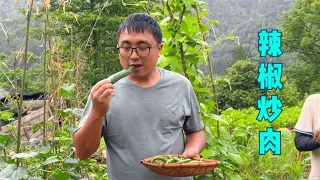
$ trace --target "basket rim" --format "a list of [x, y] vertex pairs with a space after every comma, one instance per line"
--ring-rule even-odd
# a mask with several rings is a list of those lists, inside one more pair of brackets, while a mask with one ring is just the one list
[[180, 154], [164, 154], [162, 155], [158, 155], [146, 158], [142, 160], [141, 159], [141, 164], [148, 165], [146, 166], [151, 166], [157, 168], [173, 168], [192, 167], [202, 167], [217, 166], [221, 164], [221, 162], [217, 160], [209, 159], [194, 157], [189, 157], [190, 159], [195, 160], [202, 160], [205, 162], [197, 162], [179, 163], [172, 163], [159, 165], [159, 164], [150, 163], [150, 162], [153, 157], [162, 156], [166, 157], [170, 156], [175, 157], [182, 157], [186, 158], [187, 157]]

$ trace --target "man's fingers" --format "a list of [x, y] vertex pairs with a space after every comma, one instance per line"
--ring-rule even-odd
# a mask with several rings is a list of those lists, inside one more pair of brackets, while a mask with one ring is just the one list
[[182, 155], [183, 156], [186, 158], [194, 158], [192, 157], [200, 158], [200, 155], [198, 153], [191, 151], [184, 151]]
[[92, 91], [94, 97], [95, 96], [100, 96], [108, 89], [112, 89], [113, 91], [113, 87], [114, 88], [112, 84], [108, 83], [109, 84], [104, 84], [102, 85], [98, 88], [97, 89]]
[[315, 138], [316, 136], [316, 140], [319, 144], [320, 142], [320, 132], [318, 131], [316, 131]]
[[183, 154], [181, 155], [185, 158], [200, 158], [200, 156], [198, 155], [187, 154]]
[[320, 129], [317, 129], [315, 133], [315, 137], [317, 142], [320, 143]]
[[109, 80], [103, 79], [105, 80], [102, 80], [95, 84], [92, 89], [93, 92], [98, 91], [98, 89], [99, 89], [104, 85], [108, 84], [109, 86], [107, 87], [113, 88], [113, 84], [111, 84]]
[[110, 97], [108, 96], [112, 97], [114, 94], [114, 90], [112, 89], [106, 89], [102, 94], [100, 97], [102, 98], [100, 99], [106, 99]]
[[199, 154], [193, 157], [200, 158], [200, 155]]

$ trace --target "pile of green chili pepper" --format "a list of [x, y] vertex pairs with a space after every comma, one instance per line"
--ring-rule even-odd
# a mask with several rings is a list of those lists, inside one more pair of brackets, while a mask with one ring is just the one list
[[160, 165], [172, 163], [200, 163], [205, 161], [199, 160], [194, 160], [189, 158], [177, 157], [167, 156], [159, 155], [161, 156], [156, 156], [151, 159], [151, 163]]

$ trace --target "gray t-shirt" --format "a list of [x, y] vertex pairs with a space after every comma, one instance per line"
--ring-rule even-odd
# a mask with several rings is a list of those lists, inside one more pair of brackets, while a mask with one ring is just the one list
[[[135, 85], [126, 77], [114, 84], [115, 94], [111, 101], [110, 108], [106, 115], [102, 132], [107, 148], [107, 166], [108, 180], [124, 180], [128, 179], [133, 180], [192, 180], [192, 177], [177, 178], [158, 175], [150, 171], [141, 164], [140, 160], [153, 156], [164, 154], [183, 154], [185, 142], [183, 131], [188, 132], [195, 132], [204, 128], [196, 96], [189, 80], [180, 74], [160, 68], [159, 68], [161, 75], [161, 79], [157, 84], [149, 88], [142, 88]], [[80, 127], [84, 122], [91, 108], [90, 96], [81, 119]]]

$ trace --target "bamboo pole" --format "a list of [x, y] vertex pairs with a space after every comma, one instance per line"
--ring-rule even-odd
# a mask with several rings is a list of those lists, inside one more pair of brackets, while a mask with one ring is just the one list
[[[23, 96], [24, 90], [24, 86], [26, 74], [27, 60], [28, 45], [29, 31], [30, 26], [31, 14], [33, 4], [33, 0], [29, 0], [28, 2], [27, 19], [27, 24], [25, 42], [24, 56], [23, 59], [24, 61], [22, 79], [21, 84], [20, 99], [18, 107], [18, 124], [17, 143], [17, 153], [20, 153], [21, 139], [21, 128], [22, 110]], [[20, 159], [17, 159], [17, 165], [18, 167], [20, 163]]]

